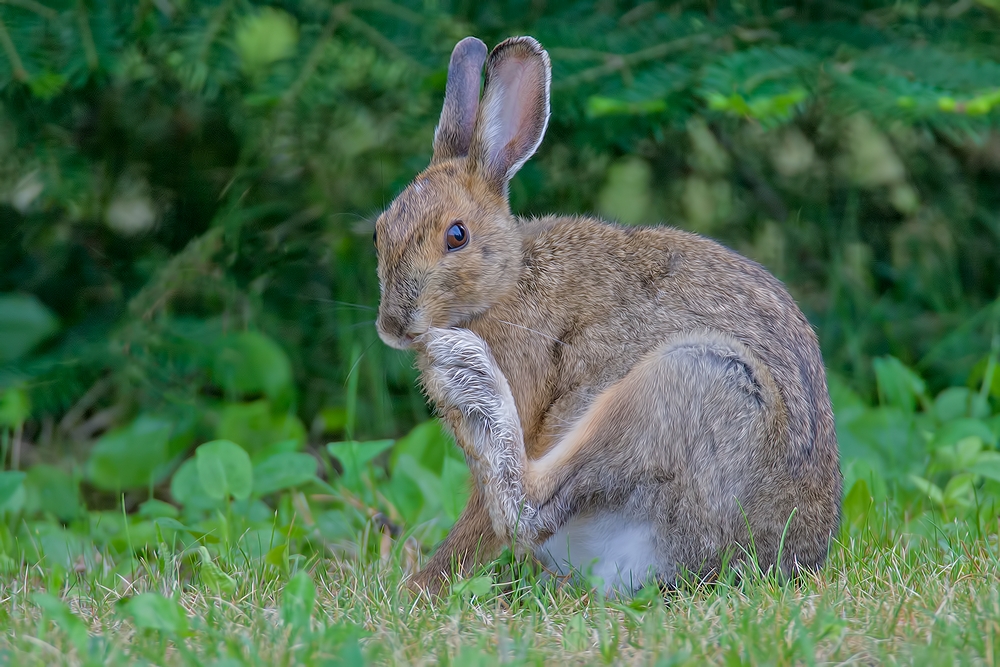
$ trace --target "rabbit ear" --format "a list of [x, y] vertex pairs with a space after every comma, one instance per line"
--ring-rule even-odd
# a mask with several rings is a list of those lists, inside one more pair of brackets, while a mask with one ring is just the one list
[[487, 47], [482, 41], [470, 36], [460, 41], [455, 47], [450, 58], [444, 103], [440, 119], [434, 135], [433, 150], [433, 161], [465, 156], [469, 150], [479, 103], [483, 64], [487, 56]]
[[504, 40], [491, 53], [486, 64], [486, 79], [484, 96], [477, 119], [469, 155], [474, 167], [489, 182], [505, 193], [509, 180], [533, 154], [542, 140], [549, 119], [549, 93], [551, 77], [551, 67], [548, 55], [537, 41], [530, 37], [517, 37]]

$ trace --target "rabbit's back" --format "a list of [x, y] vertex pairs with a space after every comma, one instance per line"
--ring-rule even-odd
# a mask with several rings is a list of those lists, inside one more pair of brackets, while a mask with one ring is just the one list
[[822, 359], [814, 331], [781, 282], [760, 265], [705, 237], [668, 227], [623, 227], [584, 217], [550, 217], [521, 221], [523, 269], [515, 293], [469, 325], [489, 343], [498, 363], [509, 380], [522, 423], [528, 457], [538, 458], [579, 419], [595, 397], [626, 375], [636, 363], [672, 337], [695, 331], [720, 332], [738, 340], [770, 371], [787, 414], [784, 437], [760, 453], [801, 499], [802, 511], [834, 531], [838, 522], [842, 480], [834, 425]]

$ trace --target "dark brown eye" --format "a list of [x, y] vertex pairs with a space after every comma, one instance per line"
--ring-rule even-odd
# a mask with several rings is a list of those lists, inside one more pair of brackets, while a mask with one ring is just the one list
[[377, 231], [374, 231], [373, 234], [372, 239], [373, 245], [377, 245]]
[[448, 251], [454, 251], [460, 249], [466, 245], [469, 238], [469, 234], [467, 229], [463, 222], [459, 220], [454, 222], [448, 229], [446, 235], [446, 242]]

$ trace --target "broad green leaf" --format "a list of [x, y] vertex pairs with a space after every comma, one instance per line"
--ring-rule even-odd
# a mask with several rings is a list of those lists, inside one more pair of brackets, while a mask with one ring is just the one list
[[944, 495], [942, 489], [933, 483], [923, 478], [916, 475], [910, 475], [909, 479], [920, 491], [934, 502], [940, 505], [944, 505]]
[[18, 471], [6, 471], [0, 473], [0, 506], [4, 505], [7, 501], [11, 499], [14, 495], [22, 486], [23, 481], [26, 477], [26, 473]]
[[141, 415], [128, 426], [113, 431], [101, 437], [91, 451], [87, 464], [86, 471], [89, 481], [98, 488], [115, 492], [135, 488], [142, 488], [161, 482], [168, 472], [168, 464], [188, 447], [192, 438], [189, 433], [175, 433], [175, 425], [172, 419], [150, 415]]
[[202, 583], [210, 590], [214, 592], [218, 595], [224, 594], [230, 596], [235, 592], [237, 584], [234, 578], [222, 570], [216, 562], [214, 561], [206, 548], [202, 546], [198, 549], [201, 559], [199, 574]]
[[298, 39], [298, 30], [294, 17], [279, 9], [266, 7], [245, 17], [237, 24], [234, 40], [234, 46], [246, 72], [255, 73], [274, 62], [288, 57], [294, 54]]
[[456, 582], [453, 587], [454, 594], [465, 597], [472, 596], [481, 597], [487, 595], [492, 590], [494, 583], [493, 579], [488, 576], [479, 576]]
[[980, 419], [989, 416], [990, 410], [988, 401], [978, 393], [964, 387], [951, 387], [941, 392], [935, 399], [933, 407], [934, 416], [943, 424], [957, 419], [969, 417]]
[[32, 602], [43, 611], [44, 615], [55, 623], [66, 635], [81, 654], [85, 655], [89, 649], [89, 632], [85, 623], [71, 611], [68, 605], [58, 598], [48, 593], [36, 592], [31, 595]]
[[32, 294], [0, 294], [0, 363], [16, 360], [28, 353], [40, 343], [57, 331], [58, 321], [52, 312]]
[[294, 439], [277, 442], [264, 448], [254, 453], [251, 458], [252, 462], [255, 466], [269, 458], [284, 453], [293, 453], [300, 450], [303, 443]]
[[179, 510], [174, 506], [168, 503], [155, 499], [150, 499], [139, 505], [138, 516], [149, 519], [168, 518], [176, 519], [179, 515]]
[[470, 486], [469, 482], [470, 472], [464, 461], [459, 461], [448, 456], [444, 461], [441, 479], [441, 503], [447, 517], [453, 522], [457, 520], [468, 501]]
[[74, 566], [81, 558], [90, 565], [94, 551], [94, 545], [89, 539], [56, 525], [34, 521], [30, 526], [26, 526], [19, 541], [29, 562], [42, 564], [47, 567], [57, 566], [68, 569]]
[[285, 452], [270, 457], [253, 466], [253, 492], [255, 496], [262, 496], [309, 482], [316, 476], [317, 460], [309, 454], [293, 452]]
[[240, 443], [249, 454], [254, 454], [276, 443], [293, 440], [299, 443], [299, 449], [306, 439], [306, 429], [297, 416], [286, 411], [275, 411], [271, 403], [265, 400], [248, 403], [229, 403], [220, 411], [218, 424], [216, 430], [216, 437]]
[[281, 617], [285, 624], [297, 629], [308, 629], [315, 602], [316, 592], [315, 584], [307, 572], [301, 570], [289, 580], [282, 593]]
[[856, 523], [863, 519], [867, 516], [872, 504], [872, 496], [866, 479], [858, 479], [853, 485], [844, 498], [843, 505], [843, 510], [844, 518], [850, 523]]
[[971, 465], [966, 469], [972, 473], [1000, 483], [1000, 454], [993, 452], [982, 452], [979, 456], [976, 462]]
[[411, 479], [417, 486], [423, 499], [423, 509], [418, 519], [424, 521], [435, 517], [441, 512], [443, 491], [441, 477], [428, 470], [406, 454], [399, 458], [393, 478], [407, 477]]
[[224, 499], [231, 496], [237, 499], [245, 499], [251, 494], [253, 483], [253, 471], [249, 456], [245, 450], [235, 443], [227, 440], [216, 440], [199, 446], [196, 451], [197, 468], [203, 491], [211, 498]]
[[29, 397], [23, 389], [16, 387], [12, 387], [0, 392], [0, 427], [6, 427], [14, 429], [21, 427], [31, 414], [31, 405]]
[[175, 635], [182, 635], [186, 633], [188, 625], [186, 614], [181, 606], [175, 601], [155, 592], [146, 592], [129, 599], [123, 606], [125, 611], [132, 619], [137, 628], [144, 629], [156, 630]]
[[327, 444], [328, 452], [340, 462], [344, 469], [343, 481], [349, 488], [357, 489], [360, 482], [360, 476], [366, 465], [376, 457], [390, 448], [393, 444], [394, 440], [377, 440], [379, 441], [359, 442], [352, 441]]
[[962, 473], [951, 478], [943, 490], [943, 497], [945, 502], [950, 505], [956, 504], [967, 505], [974, 485], [975, 475], [971, 473]]
[[908, 412], [913, 412], [917, 406], [918, 400], [926, 395], [926, 387], [922, 378], [896, 358], [891, 356], [876, 358], [873, 362], [878, 387], [879, 399], [882, 405], [895, 407]]
[[77, 517], [84, 511], [79, 495], [79, 483], [73, 476], [53, 466], [38, 464], [29, 469], [23, 482], [26, 493], [25, 509], [28, 514], [43, 513], [50, 513], [63, 521], [69, 521]]
[[436, 474], [440, 474], [444, 458], [448, 449], [455, 447], [450, 436], [446, 433], [439, 420], [433, 419], [417, 425], [407, 434], [394, 443], [390, 459], [390, 469], [394, 471], [400, 456], [408, 455], [426, 469]]
[[667, 102], [662, 99], [654, 99], [635, 101], [631, 101], [595, 95], [587, 98], [587, 115], [592, 118], [616, 115], [625, 115], [630, 116], [660, 113], [667, 109]]
[[934, 436], [932, 447], [937, 448], [953, 445], [969, 437], [977, 437], [993, 448], [997, 444], [996, 436], [985, 422], [981, 420], [964, 418], [951, 421], [943, 425]]
[[196, 458], [190, 458], [181, 465], [171, 478], [170, 491], [174, 500], [188, 510], [205, 510], [219, 507], [221, 499], [214, 498], [205, 493], [201, 481]]
[[235, 397], [262, 393], [273, 401], [283, 401], [286, 407], [293, 388], [291, 364], [283, 349], [273, 340], [259, 332], [249, 331], [228, 336], [216, 354], [213, 375], [215, 382], [223, 388], [228, 395]]

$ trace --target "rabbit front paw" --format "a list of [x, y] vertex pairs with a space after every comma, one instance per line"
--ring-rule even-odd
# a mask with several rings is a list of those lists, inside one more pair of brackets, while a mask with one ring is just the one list
[[505, 387], [500, 384], [501, 375], [484, 340], [469, 330], [456, 328], [444, 329], [431, 328], [424, 336], [423, 345], [429, 362], [423, 374], [424, 383], [428, 394], [442, 412], [457, 410], [467, 417], [490, 419], [499, 407]]
[[519, 438], [520, 425], [507, 381], [495, 362], [485, 341], [468, 329], [430, 329], [422, 341], [427, 363], [423, 372], [423, 380], [426, 391], [443, 415], [457, 411], [465, 423], [477, 432], [470, 442], [463, 444], [469, 455], [479, 458], [502, 443], [507, 446]]

